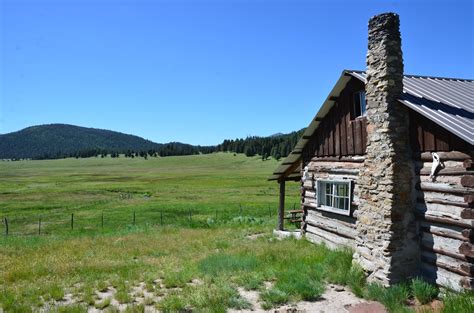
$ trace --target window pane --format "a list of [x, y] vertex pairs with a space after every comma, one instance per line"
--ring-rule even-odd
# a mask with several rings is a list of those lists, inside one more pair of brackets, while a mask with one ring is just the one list
[[362, 91], [358, 94], [360, 94], [360, 107], [361, 115], [364, 115], [366, 111], [366, 103], [365, 92]]
[[347, 198], [345, 198], [344, 201], [345, 202], [344, 207], [345, 210], [349, 210], [350, 208], [349, 199]]

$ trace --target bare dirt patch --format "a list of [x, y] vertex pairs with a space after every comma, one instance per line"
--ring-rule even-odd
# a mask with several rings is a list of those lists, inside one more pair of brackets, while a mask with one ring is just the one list
[[[253, 305], [253, 310], [230, 310], [229, 312], [235, 313], [240, 312], [271, 312], [284, 313], [309, 312], [313, 313], [328, 312], [326, 313], [332, 312], [363, 313], [367, 312], [374, 313], [386, 313], [386, 311], [381, 303], [373, 302], [369, 302], [363, 299], [358, 298], [351, 292], [347, 290], [342, 286], [330, 285], [326, 290], [319, 300], [313, 302], [303, 301], [291, 304], [289, 304], [269, 310], [262, 309], [258, 291], [248, 291], [241, 288], [238, 289], [240, 295]], [[372, 309], [371, 311], [367, 311], [364, 309]]]

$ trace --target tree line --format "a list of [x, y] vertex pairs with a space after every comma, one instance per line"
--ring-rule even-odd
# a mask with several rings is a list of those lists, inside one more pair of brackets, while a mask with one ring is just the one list
[[[104, 158], [109, 156], [113, 158], [123, 157], [130, 158], [136, 158], [140, 157], [146, 159], [153, 157], [205, 154], [217, 152], [225, 152], [242, 153], [250, 157], [258, 155], [264, 160], [272, 157], [278, 160], [283, 157], [286, 157], [292, 150], [303, 133], [304, 129], [286, 134], [280, 134], [266, 137], [252, 136], [245, 138], [241, 138], [225, 140], [220, 145], [210, 146], [204, 146], [185, 144], [177, 142], [173, 142], [165, 144], [159, 144], [147, 145], [151, 148], [146, 148], [146, 145], [141, 145], [143, 148], [134, 149], [112, 147], [114, 148], [74, 148], [66, 144], [59, 147], [59, 150], [52, 152], [45, 152], [30, 158], [37, 160], [67, 158], [79, 158], [100, 157]], [[9, 158], [12, 160], [25, 159], [23, 158]], [[122, 146], [130, 146], [123, 142]]]

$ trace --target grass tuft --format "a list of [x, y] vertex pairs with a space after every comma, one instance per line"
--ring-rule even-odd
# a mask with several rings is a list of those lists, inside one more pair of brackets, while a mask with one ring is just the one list
[[99, 302], [95, 303], [95, 308], [98, 309], [102, 310], [110, 306], [111, 302], [111, 298], [109, 297], [106, 298]]
[[458, 293], [448, 292], [443, 299], [444, 303], [443, 313], [470, 313], [474, 312], [474, 292], [470, 291], [463, 291], [465, 292]]
[[438, 293], [439, 292], [437, 287], [427, 282], [420, 278], [416, 278], [412, 280], [411, 284], [411, 288], [413, 295], [420, 304], [425, 304], [429, 303], [434, 299], [437, 297]]
[[224, 273], [243, 271], [250, 271], [256, 268], [258, 264], [257, 258], [253, 256], [241, 255], [243, 256], [223, 254], [219, 253], [210, 256], [206, 258], [199, 263], [199, 269], [205, 274], [211, 276], [215, 276], [219, 274]]

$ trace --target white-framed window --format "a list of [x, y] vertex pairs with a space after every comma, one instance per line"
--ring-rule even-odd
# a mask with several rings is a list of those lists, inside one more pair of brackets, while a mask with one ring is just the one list
[[351, 204], [352, 196], [352, 184], [351, 180], [317, 180], [317, 203], [318, 209], [332, 212], [349, 216], [351, 212], [350, 208]]

